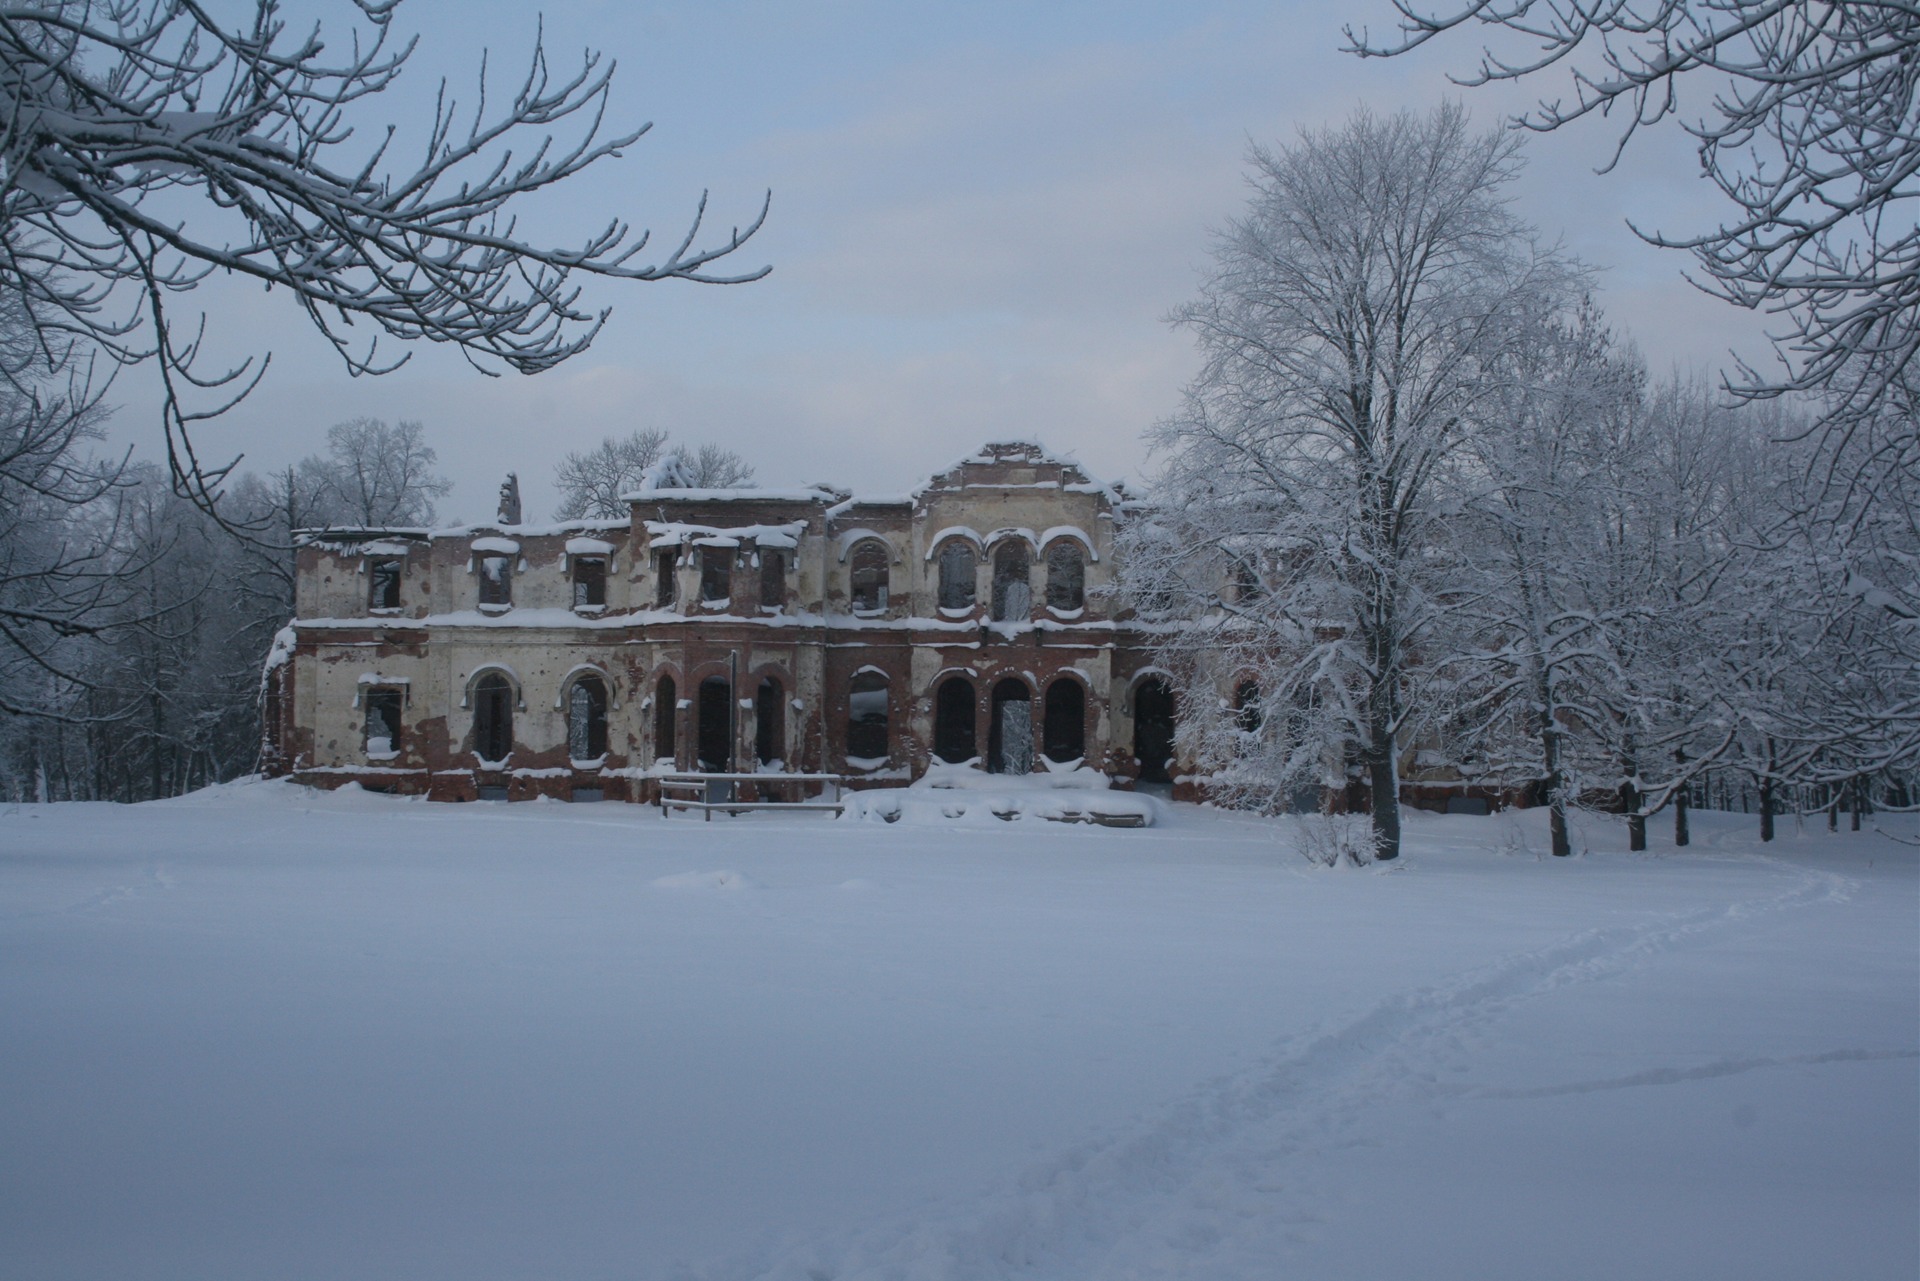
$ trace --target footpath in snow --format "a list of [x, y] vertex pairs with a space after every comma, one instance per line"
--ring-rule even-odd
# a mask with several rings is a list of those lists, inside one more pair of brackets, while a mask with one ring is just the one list
[[906, 822], [761, 813], [705, 823], [623, 805], [444, 805], [254, 782], [151, 806], [17, 806], [0, 820], [0, 1278], [672, 1278], [689, 1281], [1017, 1278], [1838, 1278], [1907, 1281], [1920, 1273], [1920, 897], [1914, 848], [1881, 835], [1794, 830], [1762, 849], [1744, 816], [1696, 814], [1696, 845], [1630, 856], [1609, 820], [1585, 820], [1579, 858], [1548, 860], [1537, 815], [1413, 819], [1407, 857], [1391, 869], [1316, 869], [1299, 856], [1294, 825], [1162, 804], [1140, 830], [905, 812]]

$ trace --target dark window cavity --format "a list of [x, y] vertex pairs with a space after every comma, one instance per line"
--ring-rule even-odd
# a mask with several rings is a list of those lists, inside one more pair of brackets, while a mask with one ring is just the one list
[[941, 548], [939, 555], [939, 608], [950, 610], [969, 610], [974, 607], [976, 598], [976, 559], [973, 547], [955, 538]]
[[511, 604], [511, 589], [512, 557], [503, 555], [487, 555], [479, 558], [479, 603], [484, 606], [507, 606]]
[[677, 549], [667, 548], [654, 552], [656, 583], [655, 604], [657, 608], [665, 608], [674, 604], [677, 597]]
[[965, 677], [953, 676], [944, 681], [937, 691], [934, 736], [934, 755], [945, 762], [957, 765], [972, 760], [977, 754], [977, 736], [974, 686]]
[[500, 672], [487, 672], [474, 683], [472, 697], [474, 718], [473, 737], [473, 750], [484, 763], [503, 763], [511, 753], [513, 744], [515, 695], [511, 682]]
[[735, 553], [733, 547], [709, 547], [700, 548], [700, 590], [702, 603], [710, 605], [726, 603], [731, 600], [732, 572]]
[[372, 609], [395, 609], [400, 607], [400, 599], [403, 563], [400, 558], [379, 558], [369, 561], [369, 604]]
[[1064, 612], [1078, 611], [1084, 607], [1085, 562], [1081, 549], [1073, 543], [1063, 539], [1054, 543], [1048, 550], [1046, 559], [1047, 571], [1046, 603], [1052, 609]]
[[606, 596], [608, 564], [603, 557], [573, 557], [573, 603], [576, 608], [602, 607], [608, 602]]
[[782, 761], [784, 750], [784, 699], [781, 682], [769, 676], [761, 682], [755, 696], [755, 750], [757, 762], [766, 766]]
[[1082, 686], [1075, 680], [1063, 677], [1056, 680], [1048, 687], [1045, 700], [1043, 731], [1043, 751], [1049, 760], [1063, 763], [1082, 759], [1085, 754], [1085, 695]]
[[1235, 557], [1232, 567], [1232, 597], [1236, 603], [1248, 603], [1260, 599], [1264, 594], [1264, 588], [1253, 562], [1244, 557]]
[[572, 760], [585, 761], [598, 759], [606, 755], [608, 742], [608, 692], [605, 684], [597, 676], [587, 675], [576, 680], [570, 688], [567, 702], [569, 751]]
[[1171, 782], [1170, 766], [1174, 748], [1175, 722], [1175, 705], [1173, 691], [1166, 681], [1158, 677], [1150, 677], [1137, 688], [1133, 697], [1134, 754], [1139, 764], [1140, 781], [1163, 783]]
[[675, 730], [677, 715], [677, 694], [675, 682], [671, 676], [663, 675], [657, 684], [654, 712], [654, 750], [656, 759], [674, 760], [676, 756]]
[[1234, 719], [1236, 727], [1242, 733], [1257, 734], [1262, 727], [1263, 719], [1260, 690], [1257, 682], [1249, 679], [1240, 682], [1236, 688], [1234, 698]]
[[889, 757], [889, 683], [882, 674], [869, 671], [855, 675], [850, 687], [846, 750], [850, 765], [857, 760], [875, 768]]
[[851, 606], [855, 611], [874, 612], [888, 609], [890, 589], [889, 556], [885, 544], [870, 539], [859, 544], [853, 551], [851, 581]]
[[389, 757], [400, 751], [403, 698], [402, 690], [386, 688], [368, 688], [363, 695], [365, 714], [365, 752], [370, 757]]
[[730, 684], [724, 677], [714, 676], [703, 680], [698, 688], [697, 707], [698, 716], [696, 748], [699, 770], [712, 772], [733, 772], [733, 704]]
[[758, 554], [760, 559], [760, 604], [763, 608], [777, 610], [783, 608], [786, 598], [786, 556], [782, 550], [761, 548]]

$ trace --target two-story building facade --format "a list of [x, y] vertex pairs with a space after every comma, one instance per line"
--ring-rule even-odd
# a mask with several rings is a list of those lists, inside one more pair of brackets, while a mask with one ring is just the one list
[[935, 760], [1001, 772], [1095, 768], [1122, 782], [1172, 782], [1174, 699], [1141, 630], [1123, 615], [1114, 594], [1116, 524], [1127, 516], [1125, 494], [1031, 443], [993, 443], [902, 496], [853, 496], [823, 488], [699, 490], [675, 484], [670, 473], [630, 496], [626, 519], [440, 529], [328, 529], [306, 533], [297, 552], [297, 618], [281, 635], [265, 674], [265, 771], [327, 787], [347, 782], [440, 798], [649, 798], [648, 778], [677, 770], [842, 772], [856, 786], [898, 785], [922, 776]]

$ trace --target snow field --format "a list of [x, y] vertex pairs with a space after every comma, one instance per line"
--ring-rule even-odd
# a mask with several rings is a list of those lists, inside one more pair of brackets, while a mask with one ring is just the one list
[[1920, 1272], [1920, 924], [1913, 850], [1873, 834], [1794, 833], [1761, 853], [1741, 816], [1697, 815], [1697, 846], [1630, 857], [1605, 821], [1586, 820], [1580, 859], [1545, 861], [1534, 815], [1412, 820], [1409, 856], [1391, 870], [1314, 869], [1292, 852], [1292, 826], [1171, 806], [1140, 831], [1022, 821], [882, 823], [771, 814], [703, 822], [620, 805], [451, 806], [249, 783], [154, 805], [17, 807], [0, 823], [0, 1277], [827, 1278], [1900, 1278]]

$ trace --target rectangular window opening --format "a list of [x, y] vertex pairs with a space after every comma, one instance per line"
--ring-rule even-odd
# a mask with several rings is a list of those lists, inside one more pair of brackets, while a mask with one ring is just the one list
[[391, 759], [399, 754], [404, 696], [402, 690], [385, 688], [369, 688], [362, 694], [365, 713], [365, 754], [371, 759]]
[[677, 596], [677, 550], [672, 548], [657, 550], [654, 555], [656, 579], [655, 606], [664, 609], [674, 604]]
[[368, 566], [369, 584], [369, 604], [372, 609], [399, 609], [403, 561], [398, 558], [379, 558], [370, 561]]
[[479, 603], [483, 606], [505, 607], [511, 605], [511, 580], [512, 568], [511, 557], [502, 555], [482, 556], [479, 563]]
[[602, 607], [606, 604], [607, 562], [603, 557], [575, 557], [573, 561], [574, 608]]

